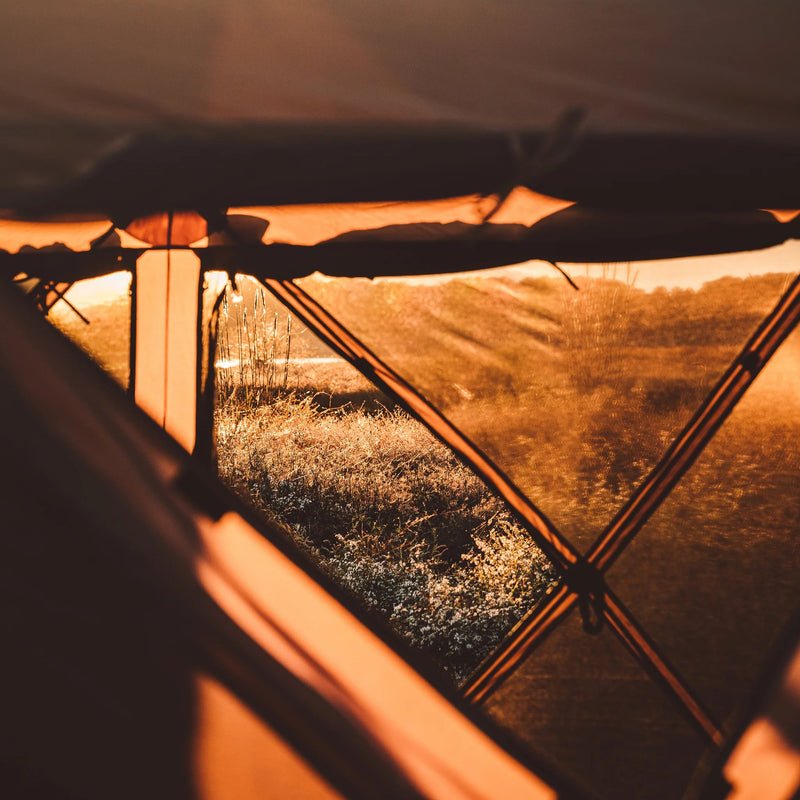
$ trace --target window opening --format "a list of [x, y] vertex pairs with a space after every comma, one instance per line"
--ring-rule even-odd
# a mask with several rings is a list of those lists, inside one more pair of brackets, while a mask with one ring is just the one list
[[[560, 545], [562, 549], [555, 548], [555, 565], [562, 573], [568, 592], [550, 593], [549, 603], [560, 603], [562, 616], [578, 604], [584, 617], [584, 629], [597, 634], [606, 615], [623, 644], [640, 664], [672, 695], [679, 705], [712, 741], [720, 744], [721, 738], [718, 728], [693, 693], [630, 614], [606, 587], [601, 574], [592, 563], [577, 556], [563, 537], [514, 486], [496, 468], [491, 462], [440, 415], [432, 405], [403, 382], [401, 378], [344, 328], [300, 288], [289, 282], [267, 281], [278, 296], [285, 297], [292, 307], [304, 315], [305, 320], [355, 361], [360, 361], [388, 387], [401, 397], [452, 447], [462, 453], [477, 471], [488, 478], [499, 492], [512, 503], [519, 498], [522, 502], [515, 506], [530, 533], [546, 547], [552, 543]], [[464, 686], [465, 696], [474, 701], [483, 700], [531, 651], [530, 643], [520, 639], [519, 629], [529, 627], [523, 619], [479, 670], [477, 682], [471, 677]], [[530, 631], [533, 635], [548, 616], [536, 614], [537, 622]], [[589, 607], [595, 608], [596, 621], [588, 621]], [[510, 652], [514, 661], [507, 659]]]
[[320, 567], [364, 606], [387, 622], [403, 640], [443, 668], [456, 681], [460, 681], [491, 651], [522, 614], [555, 580], [554, 568], [501, 501], [441, 443], [388, 396], [324, 344], [255, 281], [238, 277], [236, 287], [229, 287], [221, 304], [216, 356], [217, 392], [215, 412], [216, 449], [220, 478], [256, 510], [284, 526]]
[[41, 309], [51, 323], [85, 352], [123, 387], [127, 388], [130, 380], [131, 274], [126, 271], [69, 283], [35, 282], [36, 302], [41, 293]]

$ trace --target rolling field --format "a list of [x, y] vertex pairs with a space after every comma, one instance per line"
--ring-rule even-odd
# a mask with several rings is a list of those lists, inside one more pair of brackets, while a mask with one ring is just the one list
[[[410, 380], [495, 460], [581, 551], [587, 549], [629, 494], [654, 465], [786, 285], [784, 274], [747, 280], [724, 279], [701, 290], [645, 293], [618, 281], [595, 282], [573, 296], [556, 281], [544, 280], [499, 287], [477, 285], [377, 286], [370, 282], [324, 282], [318, 296], [403, 376]], [[219, 464], [224, 479], [268, 515], [287, 525], [330, 573], [459, 680], [467, 674], [556, 578], [539, 551], [501, 503], [438, 442], [349, 366], [296, 328], [289, 342], [279, 310], [273, 356], [281, 382], [271, 384], [271, 399], [255, 395], [232, 376], [217, 408]], [[782, 598], [799, 562], [792, 538], [797, 528], [800, 464], [797, 451], [800, 348], [796, 335], [779, 353], [695, 468], [632, 546], [630, 553], [662, 547], [657, 557], [624, 555], [615, 571], [634, 595], [647, 595], [648, 614], [658, 605], [664, 575], [677, 570], [669, 586], [669, 598], [693, 591], [685, 554], [712, 555], [708, 573], [723, 585], [731, 579], [720, 570], [727, 559], [716, 545], [737, 528], [740, 539], [724, 552], [748, 552], [756, 538], [769, 540], [770, 559], [778, 558]], [[516, 303], [499, 302], [513, 290]]]

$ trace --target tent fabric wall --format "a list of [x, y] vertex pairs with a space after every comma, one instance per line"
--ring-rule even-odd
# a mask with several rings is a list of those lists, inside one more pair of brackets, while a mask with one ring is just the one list
[[800, 20], [793, 3], [746, 0], [710, 4], [611, 1], [565, 6], [552, 0], [495, 3], [409, 0], [381, 9], [367, 0], [321, 0], [295, 7], [281, 2], [146, 2], [110, 8], [96, 0], [84, 0], [65, 9], [47, 0], [6, 7], [0, 20], [8, 43], [0, 57], [0, 125], [4, 133], [0, 207], [92, 211], [221, 208], [233, 205], [431, 198], [502, 191], [515, 183], [572, 200], [618, 205], [627, 198], [640, 208], [667, 201], [706, 207], [796, 207], [798, 111], [796, 79], [800, 66], [792, 35]]

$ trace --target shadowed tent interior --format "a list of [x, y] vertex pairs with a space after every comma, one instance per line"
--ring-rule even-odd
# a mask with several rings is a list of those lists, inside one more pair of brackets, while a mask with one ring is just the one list
[[[564, 797], [628, 800], [791, 798], [800, 784], [797, 667], [800, 386], [800, 102], [799, 5], [779, 2], [496, 3], [407, 0], [391, 6], [362, 0], [99, 3], [31, 1], [0, 12], [8, 43], [0, 53], [0, 212], [2, 443], [13, 470], [1, 484], [7, 524], [2, 539], [3, 718], [0, 722], [0, 782], [14, 797]], [[426, 426], [486, 483], [551, 562], [558, 579], [458, 686], [369, 614], [300, 552], [286, 531], [259, 518], [219, 484], [214, 473], [213, 409], [223, 290], [237, 276], [251, 276], [325, 345]], [[122, 312], [115, 328], [89, 321], [85, 339], [117, 384], [38, 317], [84, 313], [72, 289], [114, 273]]]
[[3, 446], [17, 467], [2, 491], [10, 525], [3, 539], [3, 629], [8, 648], [3, 667], [2, 783], [9, 796], [29, 798], [133, 796], [194, 797], [367, 797], [491, 796], [498, 786], [510, 796], [554, 797], [541, 777], [549, 768], [526, 769], [459, 711], [324, 589], [327, 580], [293, 554], [284, 533], [247, 522], [249, 514], [203, 467], [128, 401], [115, 383], [6, 289], [2, 294], [3, 316], [23, 338], [5, 337], [2, 356], [4, 428]]

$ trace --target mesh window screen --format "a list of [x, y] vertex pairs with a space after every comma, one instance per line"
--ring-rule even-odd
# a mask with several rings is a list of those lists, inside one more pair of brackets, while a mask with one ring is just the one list
[[589, 636], [580, 627], [578, 615], [572, 614], [487, 702], [486, 712], [536, 750], [549, 756], [561, 769], [607, 800], [673, 800], [681, 796], [707, 746], [698, 734], [642, 670], [607, 629], [597, 636]]
[[720, 722], [728, 720], [754, 680], [773, 642], [798, 605], [800, 578], [800, 454], [796, 448], [800, 430], [800, 333], [795, 332], [781, 347], [692, 468], [610, 570], [608, 581]]
[[[574, 277], [579, 289], [534, 267], [467, 274], [448, 279], [363, 280], [311, 277], [298, 283], [474, 442], [547, 515], [579, 551], [586, 551], [613, 515], [654, 466], [793, 279], [783, 271], [767, 272], [767, 258], [760, 269], [744, 274], [735, 261], [703, 282], [696, 274], [685, 286], [669, 282], [669, 265], [653, 266], [643, 282], [631, 268], [607, 266]], [[797, 529], [797, 464], [790, 447], [796, 414], [796, 344], [791, 339], [677, 491], [613, 568], [608, 581], [649, 637], [678, 671], [672, 675], [689, 689], [678, 694], [712, 713], [701, 724], [709, 735], [745, 696], [763, 652], [793, 609], [798, 571], [790, 534]], [[703, 780], [702, 755], [712, 757], [695, 721], [647, 675], [606, 627], [596, 638], [579, 631], [574, 618], [551, 634], [486, 701], [489, 713], [601, 795], [608, 798], [677, 797]], [[737, 634], [738, 624], [749, 624], [751, 632]], [[775, 591], [758, 587], [775, 581]], [[737, 606], [748, 607], [736, 621]], [[650, 526], [657, 533], [646, 545]]]
[[579, 550], [585, 550], [635, 486], [654, 465], [788, 283], [784, 274], [719, 279], [694, 289], [662, 288], [659, 280], [670, 281], [668, 265], [650, 266], [645, 279], [628, 266], [607, 266], [575, 275], [578, 292], [552, 269], [533, 264], [513, 271], [491, 270], [449, 278], [379, 280], [308, 278], [297, 282], [479, 446], [554, 523]]

